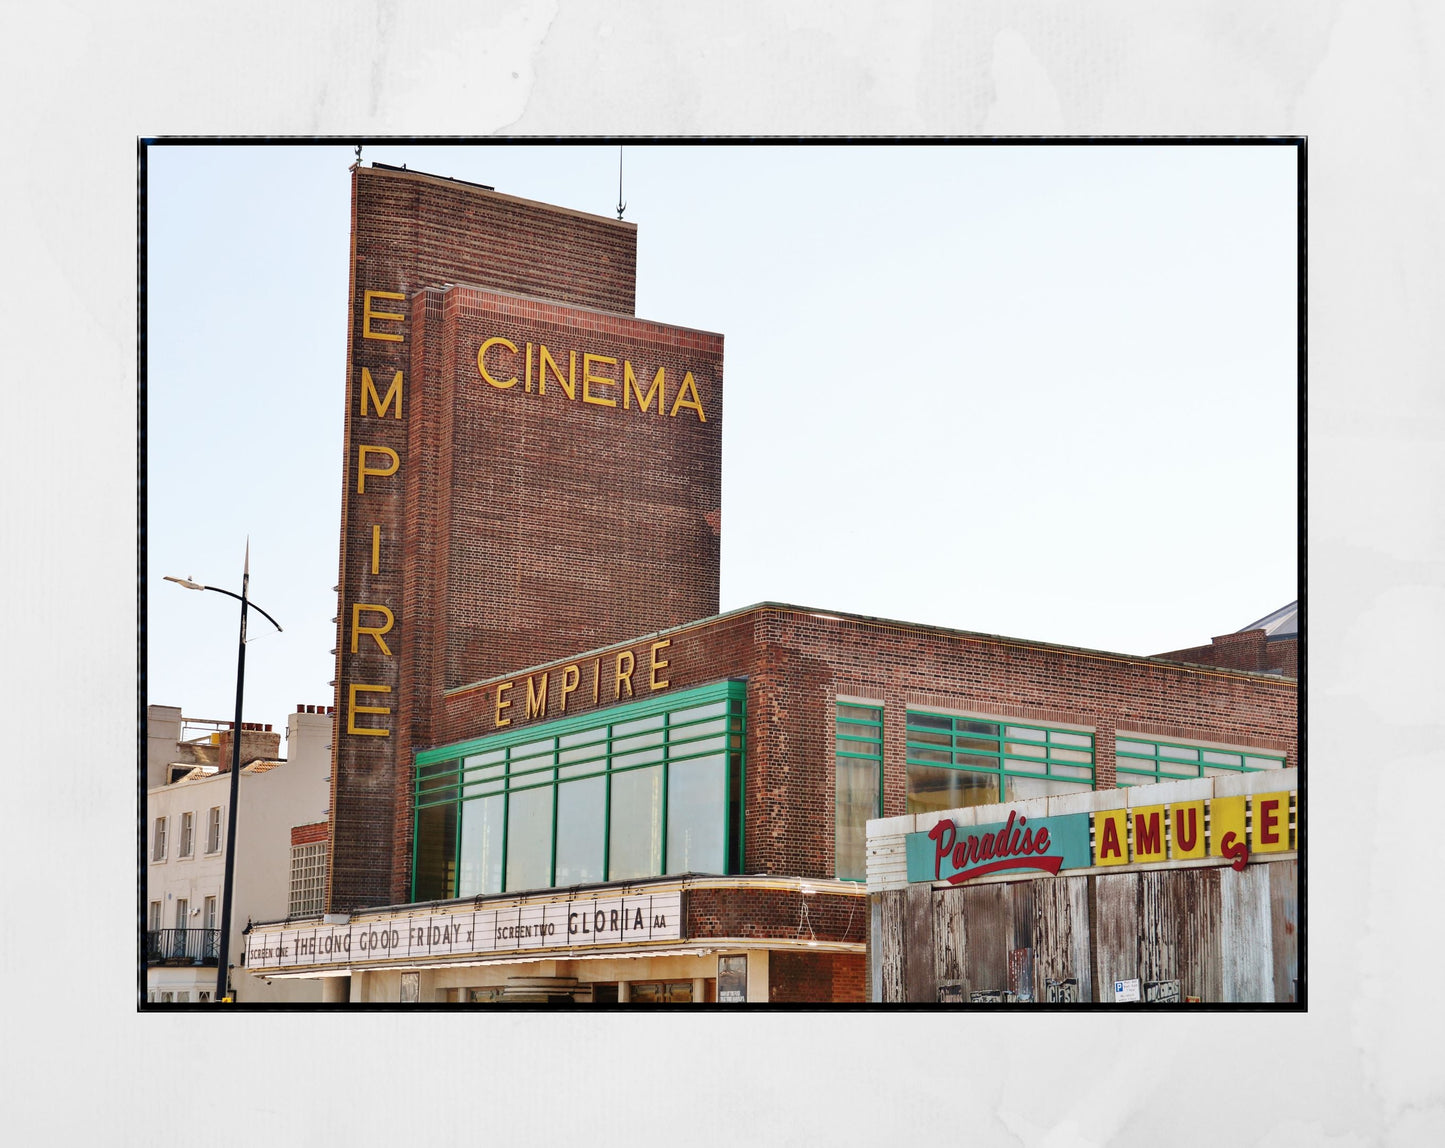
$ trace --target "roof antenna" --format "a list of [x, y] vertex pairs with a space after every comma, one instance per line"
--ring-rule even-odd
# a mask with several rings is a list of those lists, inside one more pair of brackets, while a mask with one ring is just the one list
[[623, 215], [626, 205], [622, 197], [622, 145], [619, 145], [619, 198], [617, 206], [617, 216], [619, 221], [623, 220]]
[[359, 142], [355, 147], [355, 153], [356, 159], [353, 169], [361, 167], [362, 146]]

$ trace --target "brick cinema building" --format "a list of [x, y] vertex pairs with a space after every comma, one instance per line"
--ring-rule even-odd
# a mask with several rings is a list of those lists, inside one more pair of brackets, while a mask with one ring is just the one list
[[723, 336], [635, 317], [636, 225], [506, 196], [480, 186], [380, 165], [352, 170], [352, 245], [327, 909], [323, 918], [256, 925], [247, 936], [247, 970], [270, 977], [321, 977], [328, 1002], [695, 1002], [848, 1003], [880, 998], [869, 972], [867, 822], [1182, 778], [1296, 767], [1296, 681], [1278, 674], [1092, 651], [770, 603], [719, 614]]

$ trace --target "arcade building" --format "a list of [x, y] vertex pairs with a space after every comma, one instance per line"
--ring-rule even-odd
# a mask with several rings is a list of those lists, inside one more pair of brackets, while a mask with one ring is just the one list
[[636, 225], [510, 197], [477, 185], [375, 164], [352, 169], [352, 245], [328, 880], [324, 914], [255, 925], [247, 936], [247, 972], [320, 979], [326, 1002], [853, 1003], [869, 1000], [868, 821], [1159, 782], [1296, 768], [1296, 680], [1276, 673], [1101, 652], [768, 602], [719, 614], [723, 336], [635, 317]]

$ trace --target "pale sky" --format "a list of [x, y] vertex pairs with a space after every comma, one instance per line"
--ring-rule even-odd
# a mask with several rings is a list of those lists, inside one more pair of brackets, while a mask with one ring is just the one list
[[[1139, 655], [1203, 643], [1297, 597], [1296, 149], [1286, 146], [626, 146], [622, 152], [626, 218], [638, 224], [638, 316], [725, 334], [721, 609], [769, 600]], [[238, 591], [246, 536], [251, 538], [252, 597], [286, 627], [280, 635], [253, 615], [247, 659], [245, 720], [283, 724], [297, 703], [331, 703], [345, 365], [351, 147], [342, 145], [165, 147], [147, 151], [148, 702], [181, 706], [187, 717], [230, 719], [235, 701], [236, 602], [163, 583], [169, 573]], [[605, 216], [616, 216], [618, 147], [368, 145], [363, 156]]]

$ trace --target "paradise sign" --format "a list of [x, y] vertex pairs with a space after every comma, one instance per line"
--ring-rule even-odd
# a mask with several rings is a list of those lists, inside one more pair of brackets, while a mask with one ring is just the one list
[[1038, 871], [1055, 874], [1061, 869], [1085, 868], [1091, 865], [1089, 813], [1030, 819], [1011, 810], [1005, 822], [974, 826], [958, 826], [951, 820], [943, 819], [926, 832], [911, 833], [905, 838], [908, 881], [946, 881], [955, 885], [988, 874], [1018, 871]]

